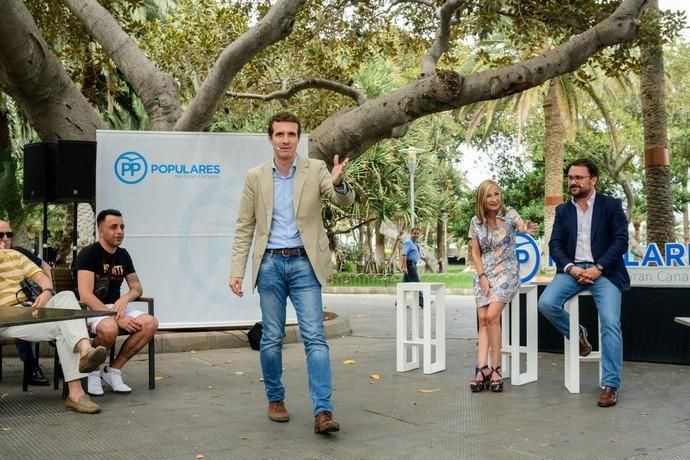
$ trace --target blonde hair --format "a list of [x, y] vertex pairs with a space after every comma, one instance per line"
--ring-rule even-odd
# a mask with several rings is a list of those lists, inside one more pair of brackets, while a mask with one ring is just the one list
[[480, 224], [484, 224], [486, 220], [486, 205], [485, 207], [486, 200], [489, 190], [492, 186], [496, 187], [501, 195], [501, 204], [500, 213], [505, 214], [505, 206], [503, 199], [502, 191], [498, 184], [494, 180], [486, 179], [480, 183], [476, 193], [476, 206], [475, 210], [476, 216]]

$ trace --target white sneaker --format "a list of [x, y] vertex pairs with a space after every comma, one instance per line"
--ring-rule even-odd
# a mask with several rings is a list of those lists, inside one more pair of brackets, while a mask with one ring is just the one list
[[129, 386], [124, 383], [122, 379], [122, 375], [121, 370], [105, 366], [101, 373], [101, 377], [105, 383], [109, 385], [115, 393], [129, 393], [133, 390]]
[[102, 396], [104, 393], [102, 386], [101, 379], [101, 374], [100, 370], [96, 370], [89, 373], [87, 379], [87, 393], [93, 396]]

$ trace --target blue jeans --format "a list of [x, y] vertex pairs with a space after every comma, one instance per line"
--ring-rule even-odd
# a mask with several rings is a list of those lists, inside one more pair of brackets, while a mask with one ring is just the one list
[[37, 362], [36, 350], [35, 352], [36, 345], [35, 343], [27, 342], [18, 342], [16, 345], [17, 352], [19, 357], [22, 362], [29, 360], [32, 365]]
[[567, 274], [559, 273], [552, 280], [539, 298], [538, 305], [539, 310], [556, 328], [560, 333], [569, 338], [569, 315], [564, 308], [564, 303], [579, 292], [586, 290], [590, 290], [597, 306], [599, 317], [601, 333], [601, 348], [602, 379], [599, 385], [620, 388], [623, 359], [622, 333], [620, 323], [621, 291], [602, 275], [591, 285], [580, 285], [575, 278]]
[[263, 256], [258, 276], [257, 283], [262, 314], [263, 330], [260, 346], [260, 358], [267, 400], [274, 401], [285, 399], [285, 388], [281, 382], [282, 370], [282, 349], [286, 318], [286, 302], [289, 295], [296, 312], [299, 329], [305, 349], [310, 396], [313, 402], [313, 412], [315, 416], [322, 411], [333, 412], [331, 374], [329, 349], [324, 332], [321, 287], [314, 273], [308, 258], [303, 256], [286, 256], [268, 253]]
[[[403, 282], [420, 282], [419, 274], [418, 273], [417, 262], [412, 262], [408, 260], [406, 262], [407, 273], [403, 274]], [[419, 306], [422, 307], [423, 305], [423, 296], [421, 292], [419, 292]]]

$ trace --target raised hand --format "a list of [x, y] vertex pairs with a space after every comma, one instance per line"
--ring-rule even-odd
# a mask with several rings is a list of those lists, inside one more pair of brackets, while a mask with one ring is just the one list
[[533, 235], [537, 232], [538, 228], [538, 224], [534, 222], [532, 222], [528, 220], [525, 225], [525, 229], [524, 232], [528, 234]]
[[335, 154], [333, 158], [333, 167], [331, 173], [332, 181], [333, 185], [339, 186], [342, 183], [344, 172], [349, 162], [349, 158], [345, 157], [342, 162], [339, 162], [339, 155]]

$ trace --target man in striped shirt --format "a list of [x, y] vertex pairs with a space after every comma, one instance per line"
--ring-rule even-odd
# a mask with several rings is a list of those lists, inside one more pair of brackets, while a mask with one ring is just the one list
[[[85, 413], [100, 413], [100, 407], [91, 401], [82, 388], [80, 380], [103, 363], [106, 357], [106, 349], [101, 346], [92, 348], [84, 320], [71, 320], [0, 328], [0, 337], [12, 337], [33, 342], [56, 340], [56, 346], [68, 391], [66, 407], [76, 412]], [[6, 307], [20, 304], [28, 300], [19, 284], [26, 278], [33, 280], [42, 290], [33, 302], [31, 308], [50, 308], [81, 309], [72, 291], [64, 291], [56, 295], [49, 278], [29, 259], [17, 251], [6, 249], [0, 249], [0, 306]]]

